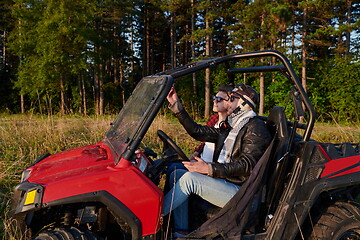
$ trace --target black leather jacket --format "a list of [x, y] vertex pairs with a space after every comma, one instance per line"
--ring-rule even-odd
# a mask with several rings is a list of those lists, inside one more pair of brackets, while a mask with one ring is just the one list
[[241, 184], [246, 181], [252, 170], [255, 165], [265, 151], [272, 138], [270, 133], [264, 121], [256, 117], [252, 118], [240, 131], [235, 141], [235, 145], [232, 152], [231, 161], [228, 163], [218, 163], [217, 160], [225, 140], [231, 129], [229, 125], [225, 124], [219, 128], [209, 127], [195, 123], [185, 110], [183, 109], [175, 115], [188, 133], [192, 137], [197, 140], [216, 143], [216, 147], [214, 152], [213, 161], [214, 163], [209, 165], [209, 174], [207, 175], [217, 178], [224, 178], [229, 181], [236, 184]]

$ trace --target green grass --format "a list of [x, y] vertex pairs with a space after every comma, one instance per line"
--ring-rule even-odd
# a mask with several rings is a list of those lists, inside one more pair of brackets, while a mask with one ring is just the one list
[[[46, 116], [28, 115], [0, 115], [0, 196], [1, 200], [0, 209], [0, 239], [22, 239], [22, 236], [13, 236], [10, 229], [11, 225], [5, 220], [10, 208], [10, 203], [13, 187], [19, 182], [22, 171], [40, 156], [46, 153], [54, 153], [73, 148], [95, 143], [101, 141], [111, 122], [114, 120], [115, 116], [88, 117], [70, 116], [62, 117], [54, 116], [50, 117]], [[189, 155], [199, 143], [191, 138], [174, 118], [159, 115], [156, 119], [144, 139], [141, 147], [151, 147], [156, 153], [161, 153], [162, 143], [157, 136], [156, 130], [161, 129], [166, 133]], [[348, 127], [352, 124], [347, 124], [343, 127], [337, 124], [317, 124], [314, 129], [312, 138], [321, 142], [331, 142], [335, 143], [346, 142], [360, 142], [360, 126]]]

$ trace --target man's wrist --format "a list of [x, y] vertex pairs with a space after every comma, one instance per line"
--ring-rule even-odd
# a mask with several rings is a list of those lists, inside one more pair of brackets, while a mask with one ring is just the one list
[[175, 101], [173, 104], [169, 104], [168, 108], [173, 112], [176, 114], [180, 112], [183, 108], [179, 100]]

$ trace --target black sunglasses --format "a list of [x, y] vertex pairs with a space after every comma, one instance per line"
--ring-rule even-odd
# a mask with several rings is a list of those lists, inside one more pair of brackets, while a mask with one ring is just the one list
[[229, 98], [230, 102], [232, 102], [236, 99], [240, 99], [241, 98], [233, 95], [232, 94]]
[[228, 101], [230, 99], [225, 99], [221, 97], [217, 96], [213, 96], [212, 99], [213, 97], [213, 101], [220, 102], [224, 100], [224, 101]]

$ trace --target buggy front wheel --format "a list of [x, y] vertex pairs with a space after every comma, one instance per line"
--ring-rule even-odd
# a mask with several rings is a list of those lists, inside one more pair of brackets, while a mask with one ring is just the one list
[[42, 231], [31, 240], [70, 240], [74, 239], [91, 240], [102, 240], [102, 238], [97, 237], [94, 233], [86, 229], [87, 230], [82, 230], [75, 227], [57, 227], [53, 228], [50, 228]]

